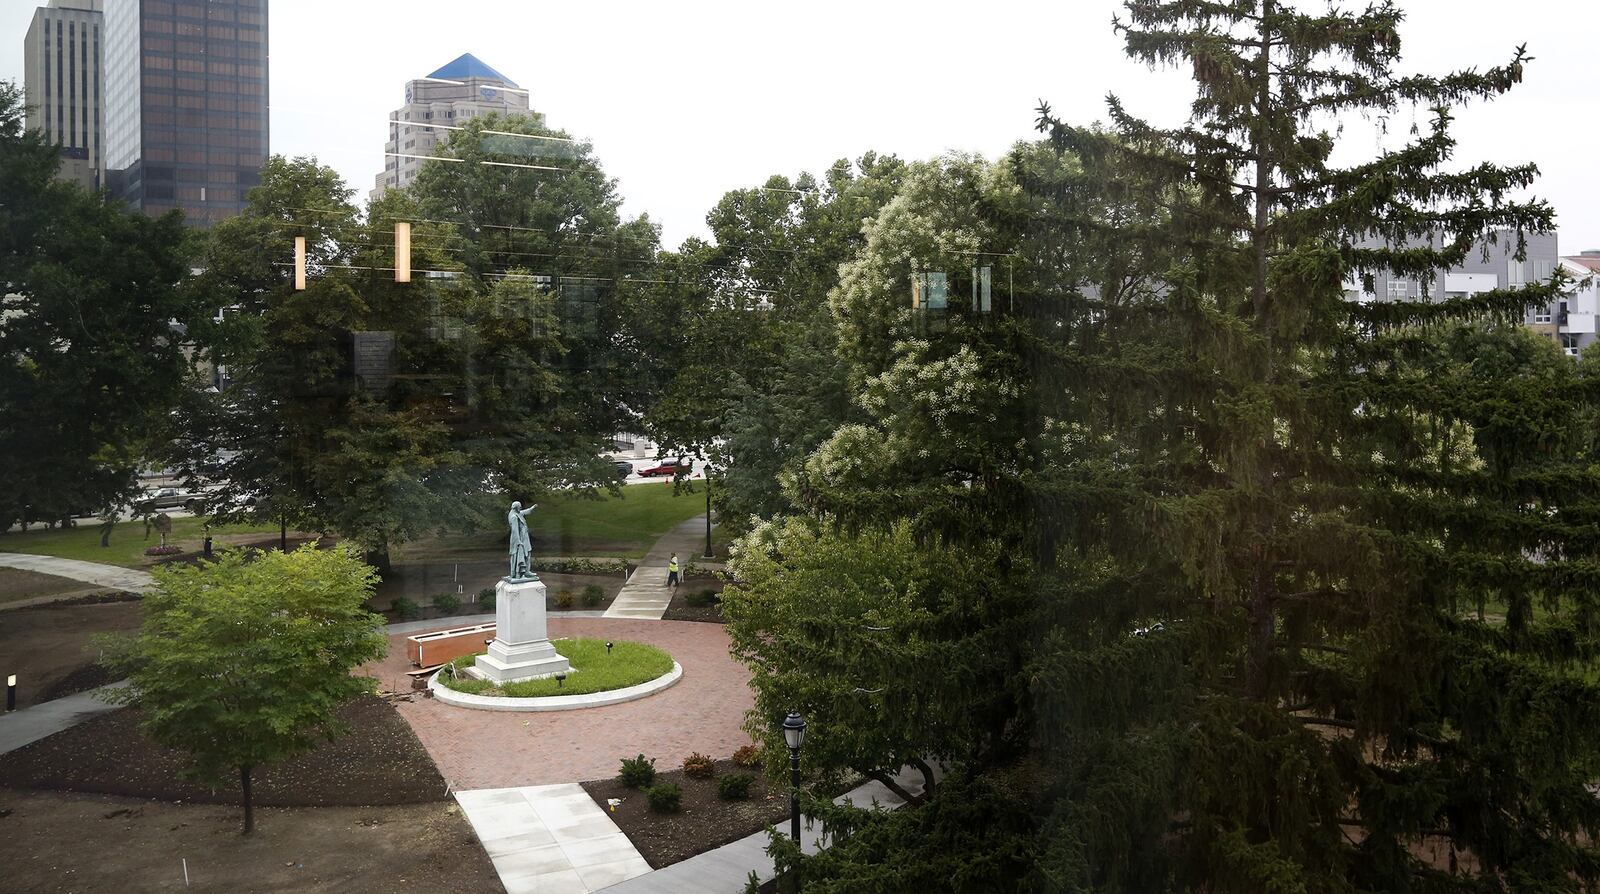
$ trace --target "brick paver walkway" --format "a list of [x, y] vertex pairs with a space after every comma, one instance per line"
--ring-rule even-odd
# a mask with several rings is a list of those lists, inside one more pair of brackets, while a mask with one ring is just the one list
[[[668, 690], [634, 702], [572, 711], [533, 713], [483, 711], [446, 705], [429, 698], [397, 703], [398, 712], [409, 722], [445, 777], [455, 789], [504, 788], [607, 778], [617, 774], [620, 759], [641, 753], [657, 759], [660, 769], [675, 769], [694, 750], [723, 758], [750, 741], [740, 726], [753, 703], [748, 670], [729, 655], [728, 637], [721, 624], [596, 618], [550, 618], [550, 637], [576, 636], [634, 640], [655, 645], [668, 651], [684, 668], [683, 680]], [[404, 636], [391, 636], [389, 657], [362, 670], [378, 678], [384, 690], [410, 691]], [[436, 630], [454, 626], [442, 621]]]

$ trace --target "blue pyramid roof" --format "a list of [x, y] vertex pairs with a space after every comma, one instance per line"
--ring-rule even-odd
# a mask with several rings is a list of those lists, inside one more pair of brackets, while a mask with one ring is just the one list
[[469, 53], [465, 53], [432, 73], [427, 77], [450, 80], [466, 80], [472, 78], [479, 78], [497, 81], [507, 86], [516, 87], [516, 83]]

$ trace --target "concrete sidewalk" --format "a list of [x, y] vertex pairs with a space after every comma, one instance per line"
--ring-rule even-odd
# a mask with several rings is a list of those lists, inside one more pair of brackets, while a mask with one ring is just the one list
[[149, 573], [141, 570], [105, 564], [47, 556], [20, 553], [0, 552], [0, 567], [8, 567], [78, 580], [96, 586], [135, 592], [143, 592], [153, 586], [154, 580]]
[[673, 593], [667, 585], [668, 565], [671, 555], [677, 553], [681, 573], [686, 569], [689, 562], [700, 557], [704, 549], [706, 516], [702, 514], [677, 525], [661, 538], [640, 561], [604, 616], [610, 618], [660, 620], [670, 603]]
[[493, 863], [508, 894], [588, 894], [651, 871], [648, 864], [610, 818], [579, 784], [574, 783], [513, 788], [459, 791], [454, 794]]
[[[773, 860], [767, 855], [768, 833], [762, 831], [680, 862], [602, 889], [610, 894], [740, 894], [745, 888], [750, 873], [754, 872], [763, 883], [774, 877]], [[898, 809], [904, 802], [880, 783], [869, 782], [836, 799], [835, 803], [848, 803], [867, 808], [876, 804], [887, 809]], [[828, 845], [826, 838], [808, 816], [802, 816], [801, 845], [805, 853], [815, 853]], [[908, 767], [895, 776], [895, 781], [913, 795], [921, 793], [923, 784], [922, 774]], [[788, 826], [785, 822], [779, 827], [786, 832]]]
[[125, 680], [99, 689], [88, 691], [45, 702], [0, 716], [0, 755], [71, 727], [96, 715], [115, 710], [122, 706], [109, 703], [98, 697], [103, 691], [127, 685]]

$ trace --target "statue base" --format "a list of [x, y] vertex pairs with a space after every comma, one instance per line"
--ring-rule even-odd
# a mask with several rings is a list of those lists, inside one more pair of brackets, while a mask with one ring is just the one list
[[467, 672], [472, 676], [499, 684], [546, 677], [572, 671], [570, 662], [556, 651], [548, 638], [546, 628], [546, 586], [538, 580], [502, 580], [496, 585], [496, 639], [489, 645], [487, 654], [478, 656]]

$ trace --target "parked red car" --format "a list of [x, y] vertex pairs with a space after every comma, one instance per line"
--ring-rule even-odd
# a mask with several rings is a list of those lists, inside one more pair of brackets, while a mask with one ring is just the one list
[[691, 462], [683, 458], [674, 462], [670, 462], [644, 469], [638, 470], [638, 474], [643, 477], [675, 476], [681, 472], [688, 473], [691, 467]]

